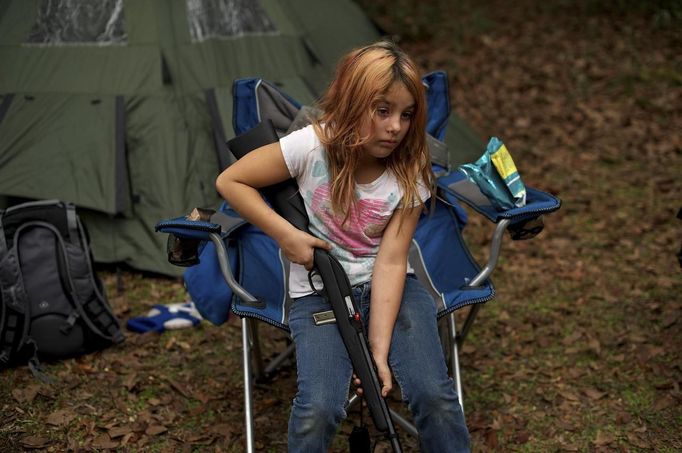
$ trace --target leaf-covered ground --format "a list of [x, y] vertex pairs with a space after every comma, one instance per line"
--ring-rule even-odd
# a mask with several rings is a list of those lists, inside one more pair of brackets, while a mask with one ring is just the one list
[[[675, 217], [682, 204], [682, 30], [679, 2], [611, 2], [595, 0], [445, 2], [365, 1], [365, 9], [427, 70], [448, 70], [454, 111], [483, 137], [498, 136], [507, 144], [526, 183], [560, 196], [563, 209], [545, 219], [546, 229], [538, 238], [523, 242], [506, 241], [496, 275], [497, 298], [483, 308], [462, 353], [466, 413], [475, 451], [682, 451], [682, 359], [682, 271], [675, 255], [682, 245], [682, 221]], [[112, 449], [135, 451], [243, 451], [241, 345], [238, 319], [223, 325], [146, 335], [127, 334], [125, 345], [47, 367], [59, 382], [51, 387], [34, 380], [25, 367], [0, 374], [0, 451], [94, 451]], [[287, 411], [295, 390], [295, 369], [290, 365], [270, 383], [256, 385], [255, 421], [258, 451], [285, 452]], [[145, 313], [154, 303], [180, 302], [186, 298], [180, 282], [133, 274], [102, 273], [112, 304], [122, 320]], [[490, 226], [473, 218], [465, 234], [477, 256], [483, 259]], [[283, 335], [262, 326], [266, 353], [287, 345]], [[417, 451], [414, 440], [402, 433], [405, 451]], [[347, 434], [359, 417], [354, 411], [341, 430]], [[334, 451], [346, 451], [345, 435], [338, 435]]]

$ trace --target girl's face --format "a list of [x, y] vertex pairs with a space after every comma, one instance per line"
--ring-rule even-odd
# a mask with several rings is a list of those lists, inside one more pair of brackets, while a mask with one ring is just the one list
[[395, 82], [390, 87], [374, 108], [374, 116], [366, 118], [361, 127], [361, 135], [370, 137], [368, 142], [363, 146], [364, 156], [379, 159], [388, 157], [398, 146], [406, 135], [410, 127], [415, 103], [414, 99], [403, 83]]

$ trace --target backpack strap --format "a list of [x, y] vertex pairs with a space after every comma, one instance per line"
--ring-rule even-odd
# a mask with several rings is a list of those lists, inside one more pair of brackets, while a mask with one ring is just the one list
[[87, 244], [80, 244], [80, 241], [78, 231], [79, 226], [78, 223], [78, 218], [76, 212], [75, 205], [68, 203], [66, 206], [65, 212], [66, 216], [68, 233], [70, 242], [78, 246], [82, 246]]
[[26, 345], [30, 316], [27, 312], [27, 296], [19, 270], [19, 266], [16, 251], [7, 249], [7, 242], [3, 225], [4, 210], [0, 215], [0, 301], [1, 307], [0, 326], [3, 333], [0, 339], [0, 366], [7, 363]]
[[68, 276], [78, 313], [83, 321], [99, 336], [114, 343], [121, 343], [124, 339], [118, 321], [106, 302], [106, 297], [102, 291], [95, 277], [88, 244], [84, 233], [84, 229], [76, 214], [75, 206], [67, 202], [65, 211], [69, 233], [69, 242], [64, 251], [64, 255], [68, 272]]

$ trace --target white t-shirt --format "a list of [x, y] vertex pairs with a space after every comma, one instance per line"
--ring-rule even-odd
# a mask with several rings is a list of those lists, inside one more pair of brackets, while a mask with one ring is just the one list
[[[370, 280], [383, 232], [391, 217], [402, 198], [402, 191], [394, 174], [388, 169], [376, 180], [367, 184], [356, 184], [357, 202], [344, 225], [342, 215], [334, 215], [331, 206], [329, 187], [329, 176], [325, 150], [311, 125], [294, 132], [280, 139], [280, 144], [287, 167], [292, 177], [296, 179], [302, 196], [310, 223], [309, 228], [313, 235], [332, 244], [331, 254], [340, 261], [353, 286]], [[289, 291], [291, 297], [296, 298], [313, 293], [308, 278], [308, 271], [301, 265], [292, 263], [290, 268]], [[418, 185], [419, 196], [425, 202], [431, 194], [423, 183]], [[313, 279], [314, 286], [318, 290], [322, 288], [321, 279], [316, 274]]]

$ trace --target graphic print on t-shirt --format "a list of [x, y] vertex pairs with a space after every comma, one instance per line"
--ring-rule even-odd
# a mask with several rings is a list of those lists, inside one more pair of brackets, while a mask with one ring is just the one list
[[328, 238], [342, 248], [352, 253], [356, 256], [361, 256], [374, 253], [380, 242], [382, 234], [390, 218], [389, 202], [379, 199], [360, 199], [351, 209], [347, 219], [344, 224], [344, 217], [333, 213], [330, 200], [329, 183], [324, 183], [314, 190], [310, 204], [315, 215], [321, 222], [317, 227], [325, 232]]

